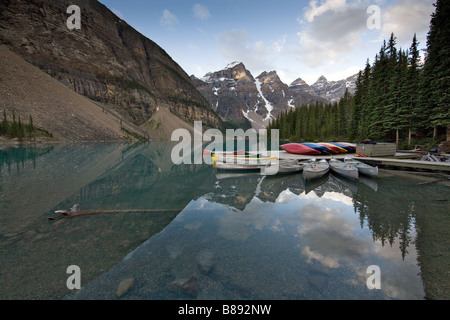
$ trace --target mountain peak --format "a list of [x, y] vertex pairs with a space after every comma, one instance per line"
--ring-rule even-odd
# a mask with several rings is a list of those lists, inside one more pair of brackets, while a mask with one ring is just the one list
[[265, 71], [261, 73], [257, 78], [279, 78], [279, 77], [276, 71], [271, 71], [269, 72]]
[[309, 85], [301, 78], [299, 78], [295, 80], [288, 86], [291, 87], [300, 86]]
[[268, 72], [264, 71], [257, 77], [255, 78], [265, 83], [279, 83], [281, 84], [282, 82], [278, 75], [276, 71], [272, 71]]
[[230, 63], [226, 66], [224, 70], [232, 69], [239, 66], [239, 67], [243, 67], [245, 70], [245, 67], [243, 63], [238, 61], [233, 61], [235, 62]]

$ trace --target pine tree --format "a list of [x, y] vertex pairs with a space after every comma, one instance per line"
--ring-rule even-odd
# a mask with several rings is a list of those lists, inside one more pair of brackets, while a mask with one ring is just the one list
[[346, 135], [348, 131], [347, 115], [347, 111], [350, 104], [351, 96], [348, 91], [348, 89], [346, 89], [344, 96], [341, 98], [338, 104], [338, 136], [343, 139]]
[[389, 129], [395, 131], [395, 140], [398, 148], [400, 134], [400, 130], [407, 127], [409, 123], [409, 119], [410, 111], [407, 103], [406, 94], [406, 88], [405, 81], [408, 68], [407, 53], [399, 49], [396, 64], [392, 66], [393, 69], [389, 79], [390, 84], [389, 89], [389, 94], [388, 103], [386, 107], [386, 124]]
[[386, 42], [385, 40], [378, 55], [376, 55], [372, 71], [370, 75], [367, 103], [368, 115], [367, 113], [368, 134], [374, 139], [385, 137], [388, 130], [385, 124], [385, 110], [388, 94], [388, 86], [389, 60], [386, 53], [387, 49]]
[[418, 48], [419, 44], [418, 40], [415, 33], [409, 50], [409, 54], [408, 61], [409, 66], [405, 83], [406, 85], [406, 96], [408, 108], [408, 115], [406, 116], [408, 124], [408, 145], [410, 146], [412, 142], [412, 137], [413, 123], [419, 122], [419, 116], [425, 114], [422, 110], [419, 109], [420, 87], [420, 82], [421, 72], [419, 68], [420, 60], [420, 53]]
[[27, 131], [29, 135], [31, 135], [35, 128], [34, 127], [32, 116], [30, 114], [29, 120], [29, 124], [27, 126]]
[[387, 74], [386, 72], [387, 89], [385, 98], [384, 119], [385, 134], [391, 134], [395, 131], [395, 140], [398, 147], [399, 140], [399, 131], [404, 126], [401, 115], [403, 111], [404, 90], [403, 86], [404, 80], [403, 75], [407, 67], [406, 60], [406, 54], [401, 50], [397, 50], [396, 45], [396, 38], [392, 32], [388, 45], [386, 53], [387, 53]]
[[21, 141], [25, 136], [25, 127], [22, 122], [20, 116], [19, 117], [17, 125], [17, 138]]
[[10, 138], [14, 138], [18, 136], [18, 126], [16, 121], [15, 112], [13, 109], [12, 118], [12, 122], [10, 128], [10, 134], [9, 132]]
[[443, 126], [447, 127], [447, 140], [450, 140], [450, 85], [450, 18], [450, 2], [447, 0], [437, 0], [434, 5], [436, 9], [432, 16], [430, 24], [430, 28], [427, 39], [427, 55], [424, 70], [424, 83], [430, 83], [424, 89], [424, 95], [426, 99], [422, 101], [422, 108], [428, 107], [431, 112], [430, 125], [434, 127], [434, 136], [436, 136], [437, 128]]
[[301, 138], [301, 127], [302, 125], [301, 112], [300, 108], [296, 108], [295, 113], [295, 134], [296, 138]]
[[356, 87], [354, 99], [355, 103], [353, 110], [351, 112], [351, 116], [349, 129], [348, 134], [350, 138], [355, 139], [358, 135], [359, 131], [358, 130], [361, 120], [361, 116], [362, 102], [361, 104], [362, 96], [362, 91], [361, 93], [363, 79], [363, 75], [362, 71], [359, 71], [358, 76], [356, 82]]
[[4, 110], [3, 115], [3, 117], [0, 129], [0, 135], [8, 135], [9, 129], [9, 127], [6, 114], [6, 110]]
[[361, 138], [365, 138], [368, 134], [368, 120], [369, 110], [368, 99], [370, 82], [372, 69], [368, 59], [362, 77], [361, 87], [358, 89], [360, 96], [358, 100], [355, 93], [355, 106], [356, 104], [360, 105], [361, 115], [360, 122], [358, 126], [358, 131], [361, 137]]

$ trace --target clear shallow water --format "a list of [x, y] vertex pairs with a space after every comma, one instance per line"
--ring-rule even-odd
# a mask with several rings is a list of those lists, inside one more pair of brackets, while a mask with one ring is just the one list
[[[119, 145], [74, 144], [34, 149], [9, 149], [0, 151], [1, 176], [0, 185], [0, 299], [327, 299], [449, 299], [449, 227], [448, 182], [423, 183], [433, 181], [437, 177], [382, 169], [379, 179], [354, 183], [332, 175], [306, 186], [299, 175], [268, 176], [223, 174], [206, 165], [172, 165], [170, 158], [172, 144], [155, 144], [135, 146]], [[68, 209], [77, 202], [82, 210], [128, 210], [124, 212], [84, 216], [57, 223], [48, 220], [56, 210]], [[78, 265], [81, 271], [81, 290], [68, 290], [66, 283], [69, 276], [66, 271], [70, 265]], [[366, 271], [372, 264], [379, 267], [381, 289], [368, 289], [366, 281], [372, 275]], [[155, 209], [172, 211], [168, 212], [142, 212]]]

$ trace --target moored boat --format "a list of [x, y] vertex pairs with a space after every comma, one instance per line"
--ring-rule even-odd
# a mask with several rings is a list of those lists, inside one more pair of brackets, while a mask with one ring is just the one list
[[303, 171], [302, 175], [305, 180], [317, 179], [318, 178], [322, 177], [328, 173], [330, 168], [328, 162], [324, 159], [317, 161], [316, 159], [312, 159], [301, 163], [303, 166]]
[[212, 160], [215, 161], [219, 161], [228, 163], [245, 164], [261, 164], [266, 165], [271, 162], [275, 161], [279, 159], [276, 157], [269, 157], [271, 156], [264, 157], [259, 155], [249, 156], [220, 155], [213, 154], [212, 156]]
[[302, 143], [290, 143], [282, 145], [281, 144], [280, 148], [291, 154], [308, 155], [316, 155], [321, 154], [321, 152], [317, 150]]
[[213, 150], [213, 151], [205, 149], [202, 149], [202, 154], [207, 155], [211, 155], [215, 154], [220, 155], [231, 155], [229, 156], [236, 155], [244, 155], [246, 154], [245, 150], [231, 151], [219, 151]]
[[320, 145], [326, 148], [327, 148], [327, 152], [331, 154], [336, 154], [340, 153], [337, 149], [337, 147], [329, 145], [325, 143], [318, 143], [318, 145]]
[[321, 154], [326, 153], [328, 153], [329, 149], [328, 147], [315, 143], [303, 143], [303, 144], [316, 150]]
[[351, 150], [355, 152], [356, 150], [357, 145], [355, 143], [341, 142], [337, 142], [340, 144], [347, 147], [351, 148]]
[[337, 174], [341, 175], [349, 179], [356, 180], [358, 179], [359, 175], [358, 169], [356, 165], [347, 163], [333, 158], [329, 160], [330, 169]]
[[334, 142], [330, 143], [338, 147], [345, 149], [347, 152], [348, 153], [353, 153], [355, 152], [353, 148], [353, 147], [338, 143]]
[[331, 143], [330, 143], [322, 142], [324, 143], [320, 143], [320, 144], [325, 146], [329, 148], [330, 150], [335, 151], [336, 154], [345, 154], [349, 151], [347, 149], [340, 147]]
[[277, 162], [263, 162], [253, 159], [255, 161], [241, 163], [233, 162], [213, 161], [213, 167], [219, 170], [240, 171], [248, 172], [255, 171], [259, 171], [263, 175], [272, 175], [280, 173], [294, 173], [303, 171], [303, 166], [299, 164], [296, 160], [281, 161]]
[[344, 162], [350, 164], [355, 165], [360, 173], [369, 177], [376, 178], [378, 175], [378, 167], [371, 166], [356, 159], [354, 159], [349, 157], [344, 158]]
[[303, 170], [303, 166], [298, 163], [286, 162], [282, 162], [277, 165], [275, 164], [269, 166], [265, 166], [261, 168], [261, 174], [268, 175], [281, 174], [302, 172]]

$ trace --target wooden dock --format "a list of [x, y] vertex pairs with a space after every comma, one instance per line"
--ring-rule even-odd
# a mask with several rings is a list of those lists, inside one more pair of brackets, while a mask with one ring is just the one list
[[404, 159], [376, 158], [378, 157], [369, 157], [365, 158], [356, 158], [363, 162], [375, 166], [386, 167], [396, 167], [413, 169], [417, 169], [435, 171], [439, 171], [450, 172], [450, 163], [446, 162], [440, 162], [424, 161]]
[[328, 160], [332, 158], [339, 159], [343, 159], [347, 157], [353, 158], [366, 163], [370, 165], [382, 167], [388, 167], [405, 168], [444, 172], [450, 172], [450, 163], [446, 162], [441, 162], [421, 161], [416, 159], [421, 158], [416, 154], [398, 153], [393, 157], [389, 158], [373, 157], [355, 157], [354, 154], [321, 155], [314, 156], [308, 155], [299, 155], [287, 153], [286, 151], [279, 151], [279, 160], [296, 160], [303, 161], [314, 158], [319, 159], [326, 159]]

